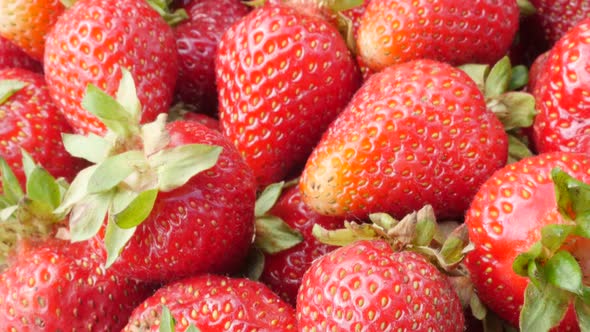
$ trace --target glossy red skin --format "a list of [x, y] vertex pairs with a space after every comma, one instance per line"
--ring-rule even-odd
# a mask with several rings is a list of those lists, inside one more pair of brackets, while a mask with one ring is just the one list
[[252, 241], [254, 229], [254, 206], [256, 198], [256, 186], [252, 171], [245, 163], [233, 145], [221, 133], [192, 121], [175, 121], [167, 125], [171, 138], [170, 147], [196, 143], [221, 146], [223, 150], [215, 166], [193, 177], [184, 185], [172, 191], [159, 193], [151, 214], [137, 229], [135, 234], [112, 267], [122, 275], [146, 281], [165, 282], [207, 272], [218, 273], [228, 273], [237, 271], [243, 266], [248, 249]]
[[312, 210], [303, 203], [299, 189], [297, 186], [290, 188], [282, 194], [280, 198], [271, 210], [269, 214], [279, 217], [292, 228], [300, 232], [303, 236], [303, 241], [294, 247], [273, 255], [265, 254], [265, 265], [260, 280], [266, 284], [286, 301], [294, 306], [296, 302], [297, 293], [304, 273], [315, 259], [337, 248], [337, 247], [320, 243], [312, 234], [312, 229], [315, 223], [327, 229], [339, 229], [344, 227], [344, 218], [323, 216]]
[[536, 86], [540, 76], [548, 69], [545, 66], [548, 58], [549, 52], [545, 52], [538, 56], [532, 64], [529, 71], [529, 81], [527, 85], [527, 90], [535, 95], [537, 92]]
[[62, 133], [69, 133], [73, 131], [63, 116], [55, 106], [49, 95], [43, 75], [19, 68], [0, 69], [0, 80], [16, 80], [27, 83], [26, 86], [0, 105], [0, 154], [12, 168], [22, 187], [25, 187], [26, 180], [22, 164], [22, 158], [21, 149], [26, 150], [36, 162], [40, 164], [51, 174], [55, 177], [63, 177], [70, 181], [76, 176], [77, 172], [87, 165], [85, 161], [73, 157], [66, 151], [62, 141]]
[[0, 36], [0, 69], [19, 68], [27, 69], [36, 72], [42, 72], [42, 65], [37, 61], [32, 58], [23, 51], [17, 46], [8, 40]]
[[407, 1], [403, 0], [372, 0], [367, 7], [362, 19], [358, 34], [357, 42], [359, 53], [367, 65], [374, 70], [380, 70], [392, 64], [423, 58], [438, 60], [456, 65], [466, 63], [494, 63], [507, 53], [518, 27], [519, 11], [515, 0], [478, 0], [474, 1], [432, 0]]
[[189, 19], [181, 23], [174, 29], [179, 57], [179, 72], [176, 89], [182, 101], [199, 106], [210, 114], [217, 114], [217, 92], [215, 82], [215, 59], [219, 41], [226, 30], [239, 19], [250, 11], [250, 7], [239, 1], [233, 0], [209, 0], [192, 2], [185, 7]]
[[130, 71], [135, 81], [138, 97], [142, 105], [141, 123], [154, 121], [158, 114], [167, 112], [172, 100], [178, 69], [177, 53], [174, 36], [171, 28], [156, 11], [151, 8], [145, 0], [112, 1], [108, 0], [79, 0], [66, 12], [61, 16], [47, 37], [44, 69], [51, 96], [76, 132], [85, 134], [92, 133], [103, 135], [107, 129], [97, 118], [82, 107], [81, 103], [88, 84], [94, 84], [111, 96], [115, 96], [121, 76], [121, 66]]
[[459, 299], [448, 278], [422, 256], [413, 252], [394, 252], [386, 241], [378, 240], [369, 241], [361, 240], [335, 250], [316, 260], [304, 275], [296, 309], [299, 331], [394, 331], [400, 330], [460, 332], [464, 330], [464, 315]]
[[539, 19], [546, 39], [552, 44], [556, 42], [572, 28], [578, 23], [584, 19], [590, 17], [590, 3], [585, 0], [530, 0], [536, 10], [535, 14]]
[[590, 73], [588, 69], [590, 62], [590, 18], [582, 22], [563, 37], [550, 51], [544, 67], [552, 70], [544, 70], [537, 79], [536, 87], [533, 92], [535, 96], [537, 113], [533, 124], [535, 145], [540, 153], [556, 151], [575, 152], [587, 152], [590, 148], [590, 119], [586, 109], [590, 103], [585, 95], [590, 87]]
[[[507, 166], [498, 171], [483, 184], [466, 214], [465, 222], [469, 231], [469, 237], [475, 248], [466, 257], [465, 264], [470, 273], [479, 297], [488, 307], [514, 326], [518, 326], [519, 315], [523, 302], [524, 292], [529, 280], [515, 274], [512, 269], [513, 262], [517, 255], [528, 250], [532, 244], [540, 239], [540, 230], [544, 225], [563, 222], [557, 211], [553, 184], [550, 178], [551, 168], [559, 167], [583, 182], [590, 182], [590, 155], [558, 152], [538, 155]], [[577, 331], [577, 323], [571, 310], [558, 329], [564, 331], [570, 328]]]
[[496, 170], [505, 164], [507, 156], [507, 136], [497, 117], [486, 109], [484, 98], [472, 80], [461, 71], [449, 65], [430, 60], [419, 60], [390, 67], [370, 77], [354, 96], [349, 105], [330, 126], [310, 156], [300, 179], [300, 185], [305, 202], [317, 212], [328, 215], [347, 215], [362, 219], [375, 212], [386, 212], [399, 219], [427, 204], [431, 204], [439, 218], [461, 218], [480, 185]]
[[103, 258], [89, 254], [89, 244], [85, 242], [72, 243], [62, 240], [50, 240], [44, 243], [21, 244], [8, 268], [0, 274], [0, 330], [5, 331], [33, 332], [42, 331], [117, 331], [124, 327], [133, 309], [153, 293], [153, 287], [132, 280], [119, 277], [102, 267]]
[[222, 131], [232, 140], [254, 171], [260, 188], [278, 181], [303, 164], [324, 130], [345, 106], [360, 83], [360, 74], [353, 58], [335, 27], [319, 17], [303, 14], [292, 8], [284, 6], [264, 6], [253, 11], [230, 28], [222, 38], [216, 63], [219, 94], [219, 115]]
[[163, 303], [168, 307], [176, 321], [176, 331], [184, 331], [189, 324], [193, 324], [202, 331], [213, 332], [229, 331], [234, 332], [274, 331], [278, 332], [287, 331], [296, 331], [295, 313], [293, 308], [283, 301], [274, 293], [263, 284], [253, 280], [206, 274], [189, 278], [164, 286], [134, 310], [127, 325], [121, 332], [142, 331], [159, 331], [159, 323], [158, 319]]

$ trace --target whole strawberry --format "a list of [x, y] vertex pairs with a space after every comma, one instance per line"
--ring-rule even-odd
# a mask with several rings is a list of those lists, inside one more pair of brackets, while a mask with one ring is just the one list
[[534, 92], [538, 114], [535, 118], [533, 138], [535, 145], [539, 153], [556, 151], [575, 152], [587, 152], [590, 147], [590, 119], [584, 110], [589, 104], [586, 90], [590, 87], [590, 81], [587, 77], [587, 67], [590, 62], [590, 18], [581, 22], [554, 45], [547, 56], [540, 75], [536, 77]]
[[358, 31], [357, 46], [362, 60], [372, 69], [378, 71], [390, 65], [416, 59], [427, 58], [450, 63], [456, 65], [466, 63], [494, 63], [504, 56], [510, 47], [518, 26], [519, 11], [516, 0], [502, 0], [498, 1], [486, 0], [466, 1], [444, 0], [418, 0], [372, 0], [366, 8]]
[[530, 0], [531, 4], [535, 7], [536, 11], [535, 13], [543, 29], [544, 35], [551, 45], [558, 41], [564, 35], [579, 22], [586, 18], [590, 17], [590, 3], [586, 0]]
[[129, 70], [137, 82], [137, 91], [143, 109], [141, 118], [142, 122], [154, 121], [158, 114], [167, 112], [172, 99], [178, 69], [177, 54], [173, 32], [161, 16], [144, 0], [113, 1], [107, 0], [79, 0], [61, 16], [47, 37], [44, 61], [44, 69], [51, 96], [76, 132], [102, 134], [106, 133], [106, 127], [93, 115], [84, 109], [82, 100], [87, 85], [91, 83], [106, 91], [111, 96], [115, 96], [121, 77], [121, 67]]
[[22, 68], [30, 70], [36, 72], [42, 72], [42, 65], [37, 61], [32, 58], [19, 48], [19, 47], [8, 40], [0, 36], [0, 69], [18, 68]]
[[448, 278], [422, 256], [411, 251], [395, 252], [387, 242], [380, 240], [362, 240], [337, 249], [316, 260], [305, 274], [303, 278], [297, 301], [297, 322], [299, 331], [387, 331], [408, 330], [431, 331], [464, 331], [464, 317], [460, 301]]
[[1, 116], [0, 129], [0, 154], [14, 170], [19, 181], [24, 189], [25, 181], [25, 176], [22, 166], [21, 148], [29, 151], [33, 159], [45, 167], [49, 173], [56, 177], [63, 177], [70, 181], [86, 164], [83, 160], [73, 157], [65, 150], [61, 134], [73, 131], [66, 120], [55, 106], [49, 94], [43, 75], [19, 68], [0, 69], [0, 84], [4, 87], [0, 93], [0, 112]]
[[234, 332], [259, 331], [296, 331], [296, 326], [294, 309], [284, 302], [268, 288], [261, 283], [246, 279], [206, 274], [181, 280], [164, 286], [135, 309], [129, 318], [129, 322], [123, 332], [154, 331], [160, 331], [163, 305], [167, 307], [172, 317], [176, 322], [176, 331], [185, 330], [190, 324], [204, 331], [213, 332], [230, 331]]
[[439, 218], [461, 218], [480, 185], [496, 170], [504, 165], [507, 159], [507, 136], [498, 118], [486, 108], [484, 97], [475, 84], [464, 72], [445, 64], [430, 60], [418, 60], [390, 67], [370, 77], [355, 95], [348, 106], [330, 126], [308, 160], [300, 180], [304, 201], [317, 212], [329, 215], [346, 215], [361, 219], [374, 212], [387, 212], [398, 218], [427, 204], [432, 205]]
[[236, 21], [249, 12], [249, 7], [239, 1], [233, 0], [209, 0], [205, 1], [193, 1], [185, 7], [189, 18], [174, 28], [179, 56], [179, 73], [176, 88], [181, 100], [186, 103], [196, 105], [202, 112], [217, 115], [217, 92], [215, 82], [215, 60], [219, 42], [227, 29]]
[[344, 107], [359, 85], [360, 74], [354, 60], [338, 30], [319, 16], [306, 14], [294, 8], [281, 5], [268, 5], [256, 9], [233, 25], [224, 35], [220, 44], [216, 65], [219, 94], [219, 115], [223, 132], [235, 144], [255, 173], [260, 188], [283, 179], [291, 172], [300, 169], [324, 130]]

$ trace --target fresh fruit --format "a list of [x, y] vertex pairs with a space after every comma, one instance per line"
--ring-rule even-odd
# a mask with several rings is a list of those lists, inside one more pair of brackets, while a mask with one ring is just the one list
[[529, 0], [536, 10], [535, 15], [537, 16], [543, 30], [545, 37], [551, 45], [558, 41], [564, 35], [579, 22], [586, 18], [590, 17], [590, 3], [585, 0]]
[[587, 100], [587, 91], [590, 85], [590, 81], [587, 77], [587, 66], [590, 62], [590, 18], [581, 22], [556, 43], [550, 51], [543, 67], [552, 69], [543, 71], [536, 79], [534, 93], [536, 100], [536, 106], [538, 113], [535, 119], [533, 137], [535, 146], [539, 153], [556, 151], [573, 152], [587, 152], [590, 147], [590, 119], [584, 110], [589, 104]]
[[46, 39], [47, 35], [59, 17], [66, 9], [61, 0], [0, 0], [0, 35], [17, 45], [30, 56], [39, 61], [43, 60]]
[[388, 243], [382, 240], [361, 240], [335, 250], [316, 260], [304, 275], [297, 301], [297, 323], [300, 331], [384, 331], [410, 330], [431, 331], [464, 331], [464, 317], [460, 301], [448, 278], [418, 253], [406, 251], [395, 252]]
[[307, 15], [291, 7], [279, 5], [268, 5], [256, 9], [233, 25], [224, 35], [220, 44], [216, 65], [219, 94], [219, 114], [222, 131], [235, 144], [255, 173], [259, 187], [283, 180], [290, 172], [300, 169], [324, 130], [345, 106], [360, 83], [360, 74], [355, 62], [338, 30], [320, 17]]
[[215, 60], [219, 41], [227, 29], [240, 18], [249, 12], [249, 7], [239, 1], [233, 0], [207, 0], [205, 1], [194, 1], [189, 4], [185, 8], [189, 18], [174, 28], [179, 56], [179, 72], [176, 89], [183, 102], [195, 105], [204, 113], [217, 116], [217, 92], [215, 82]]
[[507, 53], [518, 27], [519, 10], [515, 0], [503, 0], [497, 1], [481, 0], [465, 2], [450, 0], [421, 0], [417, 1], [403, 0], [372, 0], [368, 5], [362, 18], [357, 37], [357, 47], [362, 60], [372, 69], [378, 71], [393, 64], [424, 58], [432, 59], [457, 65], [467, 63], [494, 63]]
[[70, 181], [86, 164], [83, 160], [73, 157], [66, 151], [62, 142], [61, 134], [73, 131], [63, 116], [54, 105], [49, 95], [48, 89], [42, 74], [31, 72], [24, 69], [14, 68], [12, 69], [0, 69], [0, 154], [14, 170], [18, 179], [24, 188], [25, 182], [25, 176], [22, 166], [21, 148], [29, 151], [34, 160], [43, 165], [54, 177], [63, 177]]
[[27, 69], [36, 72], [42, 72], [42, 66], [40, 63], [29, 56], [17, 46], [8, 40], [0, 36], [0, 69], [19, 68]]
[[317, 212], [328, 215], [346, 215], [361, 219], [374, 212], [386, 212], [398, 218], [431, 203], [439, 219], [461, 218], [480, 185], [496, 170], [504, 165], [507, 159], [507, 136], [500, 122], [493, 113], [487, 110], [484, 97], [475, 84], [464, 72], [445, 64], [430, 60], [418, 60], [390, 67], [370, 77], [355, 95], [348, 106], [330, 126], [308, 159], [300, 181], [304, 201]]
[[[542, 154], [508, 165], [494, 173], [481, 187], [466, 214], [465, 222], [469, 230], [469, 237], [475, 249], [468, 253], [465, 262], [479, 297], [490, 309], [514, 326], [519, 326], [519, 317], [524, 301], [525, 290], [529, 282], [526, 278], [516, 274], [513, 270], [513, 264], [518, 255], [527, 252], [541, 237], [541, 230], [544, 226], [552, 224], [562, 224], [567, 222], [559, 213], [557, 206], [554, 185], [551, 176], [551, 170], [557, 167], [582, 181], [590, 182], [590, 156], [586, 154], [557, 152]], [[571, 310], [560, 326], [560, 330], [577, 329], [575, 317]], [[579, 256], [581, 262], [587, 262], [586, 254], [576, 253], [572, 249], [572, 254]], [[546, 294], [552, 294], [548, 289]]]
[[93, 115], [86, 111], [81, 103], [87, 84], [95, 84], [113, 97], [117, 91], [121, 77], [121, 67], [129, 70], [137, 82], [139, 100], [143, 106], [141, 119], [143, 123], [155, 120], [158, 114], [167, 112], [171, 103], [178, 69], [177, 53], [174, 36], [171, 28], [157, 12], [144, 0], [111, 1], [107, 0], [79, 0], [60, 17], [47, 37], [44, 64], [44, 70], [51, 97], [63, 113], [74, 130], [79, 133], [105, 134], [107, 128]]
[[185, 279], [166, 285], [136, 308], [129, 319], [129, 324], [122, 330], [126, 332], [149, 331], [159, 331], [162, 308], [165, 304], [176, 322], [176, 331], [183, 331], [191, 324], [204, 331], [212, 332], [223, 331], [278, 331], [296, 331], [296, 326], [294, 309], [284, 302], [280, 298], [261, 283], [246, 279], [206, 274]]

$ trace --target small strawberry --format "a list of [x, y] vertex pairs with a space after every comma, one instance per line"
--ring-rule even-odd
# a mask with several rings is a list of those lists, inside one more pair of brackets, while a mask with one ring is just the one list
[[417, 1], [403, 0], [372, 0], [368, 5], [362, 18], [357, 40], [358, 51], [364, 62], [372, 69], [378, 71], [390, 65], [416, 59], [427, 58], [457, 65], [471, 62], [476, 63], [494, 63], [507, 53], [518, 27], [519, 10], [515, 0], [501, 0], [497, 1], [483, 0], [469, 1], [439, 0], [421, 0]]
[[346, 215], [362, 219], [372, 212], [387, 212], [398, 218], [427, 204], [432, 205], [439, 218], [461, 218], [480, 185], [496, 170], [506, 164], [508, 147], [507, 136], [498, 118], [487, 109], [483, 94], [465, 72], [442, 63], [430, 60], [418, 60], [390, 67], [370, 77], [355, 95], [348, 106], [330, 126], [308, 159], [300, 181], [304, 201], [317, 212], [329, 215]]
[[17, 46], [8, 40], [0, 36], [0, 69], [19, 68], [27, 69], [36, 72], [42, 72], [42, 66], [40, 63], [29, 56]]
[[43, 60], [46, 39], [49, 32], [59, 17], [66, 9], [62, 0], [0, 0], [0, 35], [17, 45], [30, 56], [39, 61]]
[[545, 37], [551, 45], [558, 41], [564, 35], [579, 22], [586, 18], [590, 17], [590, 3], [586, 0], [529, 0], [536, 10], [535, 14], [538, 18], [543, 29]]
[[295, 8], [282, 5], [267, 5], [256, 9], [232, 26], [224, 35], [220, 44], [216, 65], [221, 127], [225, 135], [235, 144], [255, 173], [259, 187], [283, 180], [291, 171], [300, 169], [324, 130], [344, 107], [360, 84], [360, 74], [354, 60], [338, 30], [320, 16], [306, 14]]
[[176, 331], [185, 331], [190, 324], [203, 331], [212, 332], [230, 331], [234, 332], [259, 331], [297, 331], [296, 326], [294, 309], [284, 302], [268, 288], [261, 283], [246, 279], [206, 274], [181, 280], [164, 286], [134, 310], [123, 332], [158, 331], [162, 328], [161, 322], [164, 305], [168, 309], [165, 314], [170, 314], [176, 323]]
[[12, 69], [0, 69], [0, 154], [15, 171], [17, 177], [24, 189], [25, 176], [22, 166], [21, 148], [29, 151], [34, 159], [46, 168], [54, 177], [63, 177], [70, 181], [86, 164], [83, 160], [73, 157], [65, 150], [61, 134], [73, 131], [51, 100], [43, 75], [18, 68]]
[[76, 132], [102, 134], [106, 133], [106, 127], [93, 115], [84, 109], [82, 102], [86, 86], [91, 83], [106, 91], [111, 96], [115, 96], [121, 77], [121, 67], [129, 70], [137, 81], [139, 98], [143, 107], [141, 122], [154, 121], [158, 114], [167, 112], [171, 103], [178, 69], [175, 41], [172, 29], [160, 15], [144, 0], [111, 1], [107, 0], [79, 0], [61, 16], [47, 37], [44, 64], [45, 74], [51, 96]]
[[545, 70], [536, 78], [533, 93], [536, 99], [536, 107], [538, 112], [534, 122], [534, 143], [539, 153], [556, 151], [575, 152], [587, 152], [590, 147], [590, 122], [585, 110], [590, 104], [587, 97], [590, 81], [587, 77], [587, 67], [590, 63], [590, 18], [581, 22], [556, 43], [550, 51], [544, 65]]

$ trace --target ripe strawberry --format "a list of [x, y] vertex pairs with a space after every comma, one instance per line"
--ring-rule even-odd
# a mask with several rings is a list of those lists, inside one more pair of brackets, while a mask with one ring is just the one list
[[547, 39], [552, 46], [557, 41], [579, 22], [586, 18], [590, 17], [590, 3], [585, 0], [530, 0], [536, 11], [535, 15], [538, 17], [546, 39]]
[[42, 165], [55, 177], [63, 177], [70, 181], [86, 164], [83, 160], [71, 156], [64, 148], [61, 134], [73, 131], [63, 116], [57, 109], [50, 98], [46, 84], [42, 74], [31, 72], [24, 69], [15, 68], [11, 69], [0, 69], [0, 112], [1, 123], [0, 138], [0, 154], [14, 170], [18, 179], [24, 188], [25, 182], [25, 176], [22, 166], [21, 148], [29, 151], [33, 158]]
[[390, 67], [370, 77], [355, 95], [348, 106], [330, 126], [308, 160], [300, 181], [304, 201], [317, 212], [329, 215], [347, 215], [362, 219], [372, 212], [384, 212], [400, 217], [431, 203], [439, 218], [461, 218], [478, 188], [494, 171], [504, 165], [507, 159], [507, 136], [498, 118], [486, 109], [484, 97], [475, 84], [464, 72], [449, 65], [430, 60], [418, 60]]
[[519, 11], [515, 0], [502, 0], [498, 1], [480, 0], [465, 2], [450, 0], [421, 0], [417, 1], [401, 0], [372, 0], [367, 7], [361, 21], [357, 41], [358, 50], [364, 62], [372, 69], [378, 71], [390, 65], [416, 59], [427, 58], [457, 65], [470, 62], [477, 63], [494, 63], [507, 53], [518, 27]]
[[[525, 289], [529, 283], [528, 279], [516, 274], [513, 270], [513, 264], [518, 255], [528, 251], [541, 237], [541, 229], [548, 224], [563, 224], [567, 222], [558, 212], [554, 185], [550, 174], [552, 169], [557, 167], [577, 178], [586, 182], [590, 181], [590, 156], [583, 154], [557, 152], [541, 154], [509, 165], [499, 170], [482, 185], [466, 214], [465, 222], [469, 230], [469, 237], [474, 246], [474, 250], [468, 253], [465, 262], [479, 297], [487, 306], [499, 316], [515, 326], [519, 326], [519, 317], [524, 301]], [[559, 327], [560, 331], [577, 330], [577, 322], [571, 309]], [[588, 262], [587, 255], [582, 251], [578, 251], [571, 248], [570, 251], [584, 263]], [[580, 240], [580, 249], [588, 251], [588, 247], [583, 247]], [[553, 294], [547, 290], [547, 294]]]
[[527, 90], [534, 94], [537, 94], [536, 87], [537, 83], [540, 77], [546, 69], [545, 68], [545, 64], [548, 58], [548, 51], [540, 55], [535, 59], [530, 68], [529, 75], [529, 81], [527, 86]]
[[387, 242], [380, 240], [362, 240], [337, 249], [316, 260], [304, 275], [297, 301], [297, 323], [300, 331], [371, 331], [375, 330], [392, 331], [402, 330], [439, 331], [464, 331], [464, 317], [460, 301], [448, 278], [419, 254], [412, 252], [394, 252]]
[[17, 46], [8, 40], [0, 36], [0, 69], [19, 68], [27, 69], [36, 72], [42, 72], [42, 67], [40, 63], [29, 56]]
[[203, 331], [213, 332], [222, 331], [296, 331], [296, 326], [294, 309], [284, 302], [275, 294], [262, 284], [248, 279], [242, 279], [206, 274], [178, 281], [164, 286], [134, 310], [123, 332], [152, 331], [159, 331], [163, 305], [167, 306], [176, 323], [176, 331], [183, 331], [191, 324]]
[[215, 59], [219, 42], [227, 29], [240, 18], [249, 12], [249, 7], [239, 1], [233, 0], [209, 0], [205, 1], [193, 1], [185, 7], [189, 18], [174, 28], [179, 56], [179, 73], [176, 88], [181, 100], [186, 103], [197, 105], [203, 112], [217, 115], [217, 92], [215, 84]]
[[586, 68], [590, 62], [590, 19], [586, 19], [569, 32], [550, 50], [543, 68], [548, 68], [552, 70], [545, 70], [537, 77], [533, 93], [536, 99], [536, 106], [538, 113], [535, 118], [533, 135], [535, 146], [540, 153], [556, 151], [577, 152], [586, 152], [590, 147], [590, 124], [587, 113], [583, 111], [589, 104], [586, 95], [590, 85], [590, 81], [586, 77]]
[[144, 0], [115, 1], [103, 0], [79, 0], [61, 16], [47, 37], [44, 69], [51, 96], [76, 132], [102, 134], [106, 132], [105, 126], [93, 115], [87, 112], [81, 104], [86, 86], [91, 83], [106, 91], [110, 95], [115, 95], [121, 76], [121, 67], [130, 70], [137, 82], [139, 98], [143, 107], [142, 122], [154, 121], [158, 114], [167, 112], [171, 102], [178, 69], [176, 48], [172, 29], [156, 11]]
[[60, 0], [0, 0], [0, 35], [17, 45], [25, 52], [38, 61], [43, 61], [46, 38], [49, 31], [66, 8]]
[[324, 130], [343, 108], [359, 85], [360, 75], [353, 58], [336, 28], [318, 16], [310, 16], [290, 7], [279, 5], [268, 5], [254, 10], [231, 27], [224, 35], [220, 44], [216, 65], [221, 127], [224, 133], [236, 146], [253, 169], [260, 187], [279, 181], [292, 171], [301, 167]]

